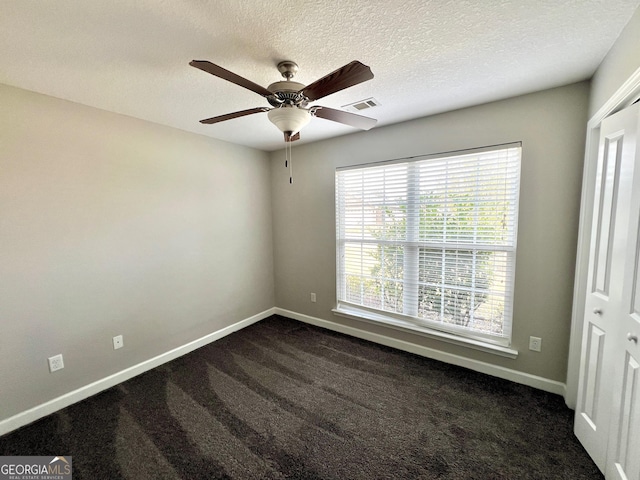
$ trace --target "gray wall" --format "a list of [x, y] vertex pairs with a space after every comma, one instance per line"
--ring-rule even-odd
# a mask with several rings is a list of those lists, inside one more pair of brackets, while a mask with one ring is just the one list
[[[266, 153], [6, 86], [0, 85], [0, 318], [0, 421], [13, 415], [273, 307], [273, 259], [269, 161]], [[64, 353], [65, 369], [53, 374], [48, 373], [47, 356]], [[124, 334], [124, 349], [113, 351], [111, 336]]]
[[[278, 307], [462, 356], [561, 382], [565, 382], [571, 317], [571, 307], [580, 192], [589, 91], [588, 81], [577, 84], [385, 127], [293, 148], [294, 184], [288, 185], [288, 174], [284, 166], [284, 150], [271, 153], [276, 303]], [[336, 167], [509, 142], [523, 141], [523, 153], [514, 314], [513, 347], [520, 351], [518, 359], [509, 359], [378, 326], [334, 316], [331, 311], [336, 302], [335, 258], [334, 176]], [[542, 337], [542, 353], [528, 351], [529, 335]], [[310, 292], [317, 292], [317, 303], [310, 303]]]
[[592, 86], [589, 113], [590, 119], [597, 111], [640, 66], [640, 8], [638, 8], [598, 68], [592, 79]]

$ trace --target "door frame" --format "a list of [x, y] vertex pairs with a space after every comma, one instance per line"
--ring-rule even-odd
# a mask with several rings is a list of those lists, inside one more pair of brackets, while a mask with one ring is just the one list
[[575, 273], [571, 323], [571, 327], [566, 386], [565, 401], [568, 407], [575, 410], [577, 403], [582, 339], [584, 318], [584, 306], [588, 281], [588, 275], [590, 244], [597, 163], [598, 157], [600, 125], [604, 118], [632, 104], [640, 98], [640, 68], [638, 68], [616, 92], [592, 117], [587, 124], [584, 167], [583, 173]]

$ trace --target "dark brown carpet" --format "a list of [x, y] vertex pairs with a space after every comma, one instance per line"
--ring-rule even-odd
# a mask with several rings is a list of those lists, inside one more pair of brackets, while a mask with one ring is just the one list
[[0, 438], [0, 455], [73, 455], [74, 479], [278, 479], [283, 478], [314, 479], [602, 479], [598, 470], [572, 434], [572, 414], [561, 397], [290, 320], [274, 316], [12, 433]]

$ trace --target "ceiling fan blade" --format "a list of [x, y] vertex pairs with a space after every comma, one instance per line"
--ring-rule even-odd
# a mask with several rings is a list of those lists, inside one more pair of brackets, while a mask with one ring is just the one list
[[313, 101], [347, 88], [372, 79], [374, 76], [370, 68], [358, 61], [353, 61], [348, 64], [334, 71], [305, 87], [302, 91], [309, 101]]
[[287, 132], [284, 132], [285, 143], [286, 142], [292, 142], [300, 139], [300, 132], [296, 133], [295, 135], [291, 135]]
[[272, 95], [270, 91], [263, 87], [253, 82], [223, 68], [208, 61], [198, 60], [192, 60], [189, 64], [194, 67], [235, 84], [245, 88], [265, 97]]
[[311, 109], [313, 116], [341, 123], [365, 130], [371, 129], [377, 122], [377, 120], [372, 118], [339, 110], [326, 107], [316, 106]]
[[212, 124], [236, 118], [257, 113], [269, 111], [271, 109], [267, 107], [259, 107], [245, 110], [231, 113], [214, 117], [202, 120], [200, 120], [200, 123], [207, 124]]

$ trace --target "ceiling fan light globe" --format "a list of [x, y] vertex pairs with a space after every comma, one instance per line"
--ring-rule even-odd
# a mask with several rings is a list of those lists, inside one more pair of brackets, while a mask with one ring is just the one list
[[268, 115], [269, 120], [283, 133], [289, 133], [293, 135], [299, 132], [302, 128], [308, 124], [311, 118], [309, 111], [301, 108], [284, 106], [282, 107], [269, 110]]

